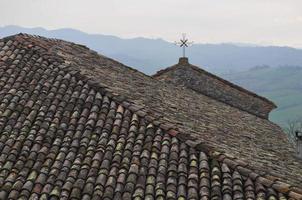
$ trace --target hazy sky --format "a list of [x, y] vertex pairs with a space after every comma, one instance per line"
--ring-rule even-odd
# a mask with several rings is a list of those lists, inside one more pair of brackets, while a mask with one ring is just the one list
[[161, 38], [171, 41], [177, 40], [182, 32], [186, 32], [194, 42], [211, 43], [229, 42], [242, 43], [250, 43], [266, 45], [285, 45], [289, 46], [302, 47], [302, 0], [153, 0], [149, 1], [143, 0], [53, 0], [0, 0], [0, 26], [11, 25], [18, 25], [28, 27], [43, 27], [48, 29], [65, 28], [73, 28], [81, 30], [85, 32], [115, 35], [126, 38], [142, 36], [152, 38]]

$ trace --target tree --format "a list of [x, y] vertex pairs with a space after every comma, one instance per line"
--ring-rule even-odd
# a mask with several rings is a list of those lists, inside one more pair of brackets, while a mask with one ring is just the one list
[[288, 135], [289, 140], [295, 147], [296, 145], [296, 131], [302, 131], [302, 119], [297, 119], [299, 120], [294, 120], [288, 121], [286, 127], [285, 126], [284, 130]]

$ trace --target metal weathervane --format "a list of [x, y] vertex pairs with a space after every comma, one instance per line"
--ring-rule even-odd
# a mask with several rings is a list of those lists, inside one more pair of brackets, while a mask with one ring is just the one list
[[186, 34], [184, 33], [183, 32], [182, 37], [179, 42], [175, 42], [176, 46], [177, 44], [178, 46], [183, 48], [183, 57], [185, 57], [185, 48], [190, 47], [188, 46], [192, 46], [193, 42], [191, 41], [190, 43], [186, 37]]

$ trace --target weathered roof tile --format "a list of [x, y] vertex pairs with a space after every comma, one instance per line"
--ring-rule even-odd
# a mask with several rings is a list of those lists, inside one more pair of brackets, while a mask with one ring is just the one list
[[[65, 44], [65, 42], [19, 35], [9, 41], [0, 42], [0, 57], [5, 62], [0, 62], [0, 85], [1, 89], [0, 98], [0, 199], [12, 198], [35, 199], [149, 199], [244, 199], [262, 198], [273, 199], [301, 198], [300, 193], [293, 192], [290, 187], [282, 182], [266, 178], [255, 173], [250, 169], [246, 169], [246, 165], [222, 154], [213, 157], [211, 153], [189, 146], [196, 142], [190, 133], [184, 134], [170, 128], [174, 123], [168, 122], [157, 124], [147, 120], [145, 116], [151, 114], [140, 105], [130, 102], [128, 107], [103, 93], [105, 88], [98, 90], [101, 84], [91, 84], [78, 76], [82, 72], [68, 73], [69, 68], [60, 67], [60, 60], [44, 51], [48, 46]], [[66, 49], [71, 52], [73, 48], [78, 48], [82, 51], [89, 51], [85, 48], [66, 43]], [[9, 60], [20, 60], [12, 67]], [[187, 135], [193, 142], [185, 142]], [[22, 80], [28, 87], [21, 86]], [[37, 42], [41, 42], [41, 47], [37, 46]], [[19, 43], [14, 44], [15, 38]], [[107, 81], [105, 76], [101, 80]], [[133, 89], [127, 88], [136, 94]], [[132, 111], [139, 110], [137, 114]]]

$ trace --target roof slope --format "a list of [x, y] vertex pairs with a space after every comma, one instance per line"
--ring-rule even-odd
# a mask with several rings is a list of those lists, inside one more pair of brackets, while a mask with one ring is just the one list
[[159, 71], [155, 74], [153, 76], [155, 79], [164, 81], [175, 85], [179, 85], [184, 86], [193, 90], [197, 92], [205, 95], [239, 109], [250, 113], [262, 118], [268, 119], [269, 113], [272, 109], [277, 108], [275, 104], [269, 100], [254, 93], [223, 79], [200, 68], [189, 63], [188, 58], [186, 57], [180, 57], [178, 63], [172, 66]]
[[[14, 198], [21, 197], [25, 199], [39, 197], [87, 198], [104, 199], [137, 197], [160, 198], [206, 198], [210, 196], [214, 199], [225, 195], [225, 199], [246, 197], [256, 195], [274, 198], [281, 196], [300, 199], [299, 189], [282, 183], [274, 177], [279, 177], [281, 181], [296, 185], [301, 184], [301, 175], [299, 169], [301, 162], [294, 159], [291, 154], [293, 150], [288, 144], [280, 128], [270, 122], [240, 111], [204, 96], [193, 92], [158, 82], [143, 74], [107, 58], [100, 56], [84, 47], [61, 41], [23, 35], [3, 39], [0, 43], [0, 127], [1, 131], [0, 146], [0, 199], [8, 197]], [[268, 169], [273, 176], [261, 173]], [[276, 138], [266, 137], [274, 131]], [[216, 123], [223, 123], [222, 127], [214, 127]], [[244, 158], [245, 164], [234, 158]], [[237, 115], [237, 122], [230, 122], [229, 117], [235, 120]], [[217, 150], [226, 151], [222, 155]], [[281, 145], [277, 149], [273, 144]], [[228, 113], [219, 112], [218, 108]], [[258, 169], [260, 176], [256, 173]]]
[[277, 106], [270, 100], [257, 94], [242, 87], [233, 83], [207, 71], [197, 66], [190, 64], [187, 57], [181, 57], [179, 61], [179, 63], [167, 68], [160, 70], [153, 75], [151, 76], [156, 77], [158, 77], [168, 72], [169, 71], [173, 70], [181, 65], [186, 65], [191, 68], [203, 74], [207, 74], [207, 75], [224, 83], [229, 86], [237, 89], [250, 95], [258, 98], [271, 104], [275, 107]]

